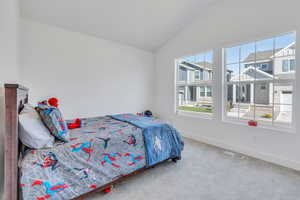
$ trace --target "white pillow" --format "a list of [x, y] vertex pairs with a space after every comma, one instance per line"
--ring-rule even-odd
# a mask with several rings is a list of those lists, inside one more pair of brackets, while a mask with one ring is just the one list
[[19, 115], [19, 137], [23, 144], [29, 147], [34, 149], [49, 148], [53, 147], [55, 139], [54, 138], [50, 133], [49, 131], [45, 126], [40, 118], [40, 117], [36, 110], [31, 106], [27, 104], [25, 106]]

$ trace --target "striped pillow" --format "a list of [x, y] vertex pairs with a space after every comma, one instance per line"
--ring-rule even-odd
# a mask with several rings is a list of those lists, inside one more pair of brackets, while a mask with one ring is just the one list
[[50, 131], [52, 135], [56, 137], [58, 139], [64, 142], [68, 142], [69, 140], [68, 129], [66, 121], [63, 118], [61, 113], [58, 108], [51, 106], [49, 106], [43, 103], [39, 103], [37, 107], [37, 110], [42, 120]]

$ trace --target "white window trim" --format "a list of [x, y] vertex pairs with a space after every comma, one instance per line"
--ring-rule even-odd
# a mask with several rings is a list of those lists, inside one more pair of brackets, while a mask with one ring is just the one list
[[[227, 108], [227, 87], [228, 83], [226, 80], [226, 65], [224, 57], [225, 57], [225, 49], [230, 47], [242, 45], [253, 42], [279, 36], [291, 33], [295, 33], [296, 35], [296, 45], [298, 36], [297, 31], [292, 31], [281, 34], [280, 34], [273, 36], [269, 36], [262, 38], [255, 39], [251, 41], [248, 41], [236, 43], [232, 45], [227, 45], [222, 48], [222, 56], [217, 59], [221, 59], [222, 67], [222, 122], [227, 123], [246, 126], [249, 126], [248, 123], [249, 120], [238, 119], [226, 116]], [[285, 132], [292, 133], [296, 133], [296, 104], [295, 106], [296, 98], [296, 79], [292, 81], [293, 92], [292, 117], [292, 121], [290, 126], [285, 126], [273, 125], [275, 124], [270, 125], [260, 121], [259, 122], [256, 128], [262, 129], [266, 129]], [[295, 60], [297, 66], [297, 53], [298, 51], [296, 49]], [[295, 74], [297, 70], [286, 72], [281, 72], [284, 73], [288, 73], [295, 72]], [[230, 66], [231, 63], [226, 64]]]
[[286, 59], [282, 61], [287, 61], [288, 60], [289, 62], [289, 70], [287, 71], [283, 71], [283, 62], [282, 65], [282, 72], [281, 73], [283, 74], [294, 73], [297, 71], [294, 69], [295, 70], [291, 70], [291, 60], [295, 60], [296, 63], [296, 60], [294, 59], [289, 58], [289, 59]]
[[[278, 36], [288, 34], [292, 32], [296, 32], [296, 49], [299, 49], [296, 52], [296, 58], [295, 60], [297, 65], [297, 60], [300, 54], [300, 49], [297, 47], [300, 47], [300, 35], [295, 29], [294, 31], [284, 32], [278, 32], [274, 34], [265, 34], [261, 37], [256, 37], [241, 41], [235, 42], [225, 43], [221, 46], [215, 46], [213, 50], [213, 66], [212, 89], [213, 94], [212, 97], [214, 106], [213, 107], [213, 112], [212, 116], [207, 116], [207, 114], [198, 113], [182, 111], [177, 112], [177, 91], [176, 87], [177, 81], [177, 60], [175, 57], [175, 78], [174, 84], [175, 88], [173, 98], [174, 96], [174, 114], [178, 117], [187, 117], [203, 119], [211, 120], [215, 120], [221, 123], [229, 123], [234, 125], [239, 126], [247, 127], [255, 129], [268, 130], [272, 130], [276, 133], [287, 133], [296, 134], [296, 114], [300, 109], [296, 109], [296, 105], [297, 104], [293, 103], [292, 124], [290, 128], [283, 127], [265, 126], [261, 124], [256, 127], [249, 127], [247, 121], [243, 122], [238, 121], [235, 119], [231, 119], [226, 116], [226, 106], [225, 102], [227, 102], [226, 97], [224, 93], [226, 90], [224, 82], [226, 81], [226, 76], [224, 76], [225, 63], [223, 63], [223, 51], [226, 47], [230, 47], [247, 43], [250, 43], [257, 40], [263, 40], [267, 38], [278, 37]], [[297, 94], [295, 88], [296, 82], [300, 82], [300, 80], [294, 80], [293, 83], [294, 92], [293, 95], [293, 102], [296, 102], [296, 98]], [[197, 54], [197, 52], [192, 54], [193, 55]], [[290, 71], [286, 73], [291, 73]]]
[[[212, 74], [212, 84], [211, 82], [212, 90], [211, 88], [213, 103], [212, 113], [199, 112], [185, 111], [176, 109], [178, 108], [177, 92], [178, 80], [177, 82], [178, 76], [178, 61], [183, 58], [188, 56], [183, 56], [180, 58], [175, 59], [175, 63], [174, 84], [174, 114], [178, 116], [190, 117], [195, 118], [199, 118], [209, 120], [214, 120], [215, 118], [215, 101], [214, 94], [215, 80], [214, 75], [215, 73]], [[203, 52], [212, 52], [213, 54], [212, 62], [213, 66], [212, 72], [213, 71], [215, 70], [215, 54], [214, 56], [215, 51], [212, 49], [208, 49], [210, 50], [202, 51]], [[203, 84], [199, 84], [199, 86], [206, 86], [204, 82]], [[201, 73], [199, 70], [200, 74], [200, 81], [201, 79]], [[191, 56], [196, 55], [197, 53], [196, 53], [192, 55], [189, 55]], [[206, 96], [206, 88], [205, 90], [205, 98]], [[203, 75], [203, 80], [204, 78], [204, 74]], [[200, 54], [202, 53], [198, 53], [199, 55]], [[204, 73], [204, 69], [203, 72]]]

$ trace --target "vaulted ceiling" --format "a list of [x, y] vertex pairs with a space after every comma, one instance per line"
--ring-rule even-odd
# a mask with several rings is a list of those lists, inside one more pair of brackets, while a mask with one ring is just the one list
[[22, 17], [43, 23], [56, 26], [73, 31], [79, 32], [130, 45], [142, 49], [150, 51], [155, 51], [182, 29], [187, 24], [191, 22], [195, 17], [199, 15], [210, 6], [220, 0], [20, 0], [21, 4], [21, 15]]

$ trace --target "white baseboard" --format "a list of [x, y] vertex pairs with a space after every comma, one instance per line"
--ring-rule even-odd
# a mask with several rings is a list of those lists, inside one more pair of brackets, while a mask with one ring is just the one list
[[204, 137], [200, 135], [197, 135], [197, 137], [193, 137], [183, 134], [184, 137], [201, 142], [218, 147], [235, 152], [239, 153], [268, 162], [275, 164], [292, 169], [299, 171], [300, 171], [300, 162], [292, 160], [288, 160], [283, 158], [272, 155], [259, 152], [249, 149], [243, 147], [235, 146], [217, 141], [210, 138]]

